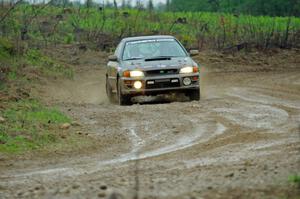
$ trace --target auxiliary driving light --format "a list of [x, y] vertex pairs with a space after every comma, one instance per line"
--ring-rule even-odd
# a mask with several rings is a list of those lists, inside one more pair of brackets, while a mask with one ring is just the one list
[[141, 89], [142, 87], [142, 82], [140, 81], [135, 81], [134, 84], [134, 88], [137, 89]]
[[183, 79], [183, 83], [186, 87], [187, 86], [191, 85], [192, 81], [190, 78], [186, 77], [184, 78]]

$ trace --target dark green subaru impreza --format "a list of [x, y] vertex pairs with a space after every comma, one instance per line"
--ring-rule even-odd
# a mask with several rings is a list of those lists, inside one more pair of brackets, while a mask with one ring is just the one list
[[109, 56], [109, 61], [107, 65], [106, 76], [106, 89], [108, 97], [112, 102], [115, 97], [120, 105], [127, 105], [131, 104], [131, 98], [136, 96], [145, 95], [155, 95], [172, 93], [184, 93], [191, 100], [200, 100], [199, 69], [198, 64], [190, 57], [198, 54], [198, 50], [192, 50], [189, 54], [185, 49], [181, 43], [175, 38], [171, 36], [144, 36], [142, 37], [132, 37], [123, 39], [118, 46], [114, 54], [114, 55]]

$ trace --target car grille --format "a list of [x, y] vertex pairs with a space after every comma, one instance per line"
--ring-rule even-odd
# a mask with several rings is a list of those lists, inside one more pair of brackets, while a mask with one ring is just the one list
[[156, 76], [163, 75], [174, 74], [178, 74], [178, 69], [162, 69], [160, 70], [156, 70], [146, 71], [146, 76]]
[[175, 80], [175, 79], [163, 79], [161, 80], [154, 80], [154, 84], [148, 84], [149, 81], [153, 82], [153, 80], [150, 80], [146, 82], [146, 89], [152, 89], [167, 88], [180, 87], [180, 83], [179, 79], [176, 79], [177, 80], [179, 81], [175, 82], [172, 82], [172, 80]]

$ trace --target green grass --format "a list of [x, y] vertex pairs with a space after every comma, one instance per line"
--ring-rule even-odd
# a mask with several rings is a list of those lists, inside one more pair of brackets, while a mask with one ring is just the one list
[[[72, 8], [72, 13], [68, 14], [63, 14], [60, 7], [49, 7], [39, 11], [38, 20], [33, 21], [29, 34], [32, 39], [43, 41], [43, 33], [39, 29], [41, 21], [46, 21], [50, 23], [50, 27], [56, 27], [56, 31], [47, 36], [48, 42], [69, 43], [75, 42], [75, 36], [74, 25], [83, 31], [79, 42], [91, 42], [95, 44], [102, 41], [97, 41], [97, 33], [104, 33], [115, 38], [122, 36], [144, 35], [155, 34], [170, 34], [179, 38], [187, 47], [197, 45], [197, 42], [202, 41], [206, 48], [213, 47], [223, 48], [229, 46], [245, 42], [257, 44], [263, 46], [269, 43], [278, 47], [284, 43], [286, 38], [286, 30], [289, 19], [288, 17], [253, 16], [245, 15], [235, 16], [231, 14], [206, 12], [156, 12], [140, 11], [133, 9], [119, 9], [117, 13], [112, 9], [108, 8], [101, 12], [96, 8], [81, 8], [79, 13], [78, 8]], [[34, 15], [31, 6], [27, 5], [17, 7], [13, 14], [13, 20], [7, 22], [12, 31], [17, 30], [22, 26], [22, 18]], [[300, 29], [300, 18], [295, 17], [291, 17], [290, 22], [288, 42], [291, 45], [296, 45], [297, 41], [297, 33]], [[187, 24], [180, 23], [173, 24], [179, 18], [187, 18]], [[64, 19], [58, 23], [55, 17], [60, 14], [64, 15]], [[124, 17], [123, 12], [129, 13], [129, 16]]]
[[[124, 32], [129, 35], [150, 34], [158, 33], [159, 34], [171, 34], [176, 36], [187, 46], [195, 46], [198, 39], [199, 40], [210, 41], [214, 46], [221, 45], [220, 47], [224, 47], [244, 42], [252, 42], [264, 45], [265, 41], [274, 29], [274, 32], [270, 42], [279, 45], [285, 37], [286, 25], [289, 18], [279, 17], [274, 18], [270, 17], [256, 17], [243, 15], [236, 17], [230, 14], [201, 12], [196, 13], [188, 12], [182, 12], [170, 13], [166, 12], [162, 13], [156, 13], [152, 18], [148, 11], [141, 11], [139, 14], [137, 10], [123, 10], [129, 13], [129, 17], [125, 19], [122, 15], [122, 10], [117, 17], [114, 17], [114, 10], [106, 10], [106, 20], [104, 23], [102, 17], [103, 13], [93, 9], [86, 18], [74, 13], [60, 28], [64, 29], [70, 27], [71, 22], [72, 23], [78, 24], [79, 27], [87, 31], [95, 32], [103, 27], [103, 32], [109, 33], [117, 36]], [[300, 29], [300, 19], [293, 17], [291, 20], [291, 33], [296, 33], [295, 32]], [[171, 28], [174, 21], [179, 18], [187, 18], [187, 24], [175, 24], [171, 30]], [[292, 34], [290, 36], [291, 41], [294, 35]]]
[[8, 79], [11, 80], [16, 80], [17, 78], [17, 74], [14, 70], [13, 72], [8, 73]]
[[4, 66], [9, 67], [9, 71], [6, 75], [8, 80], [17, 80], [26, 79], [24, 75], [21, 71], [24, 66], [24, 62], [27, 67], [31, 68], [41, 74], [48, 77], [62, 77], [73, 78], [74, 72], [72, 68], [68, 66], [64, 65], [44, 54], [40, 50], [32, 48], [24, 50], [23, 54], [18, 54], [15, 50], [15, 45], [12, 40], [7, 37], [0, 37], [0, 69]]
[[6, 62], [10, 60], [12, 56], [13, 52], [13, 45], [9, 39], [4, 37], [0, 37], [0, 58], [1, 62], [0, 63], [2, 62]]
[[[50, 147], [64, 142], [66, 146], [66, 141], [62, 140], [66, 138], [59, 126], [64, 123], [72, 121], [67, 117], [58, 110], [54, 108], [47, 108], [35, 100], [24, 99], [24, 96], [18, 96], [16, 89], [22, 89], [31, 84], [26, 78], [27, 72], [22, 71], [24, 67], [34, 69], [34, 71], [45, 76], [60, 76], [72, 78], [73, 76], [73, 70], [59, 63], [35, 49], [24, 50], [23, 54], [15, 52], [16, 46], [13, 41], [9, 38], [0, 37], [0, 69], [5, 71], [3, 82], [1, 79], [0, 86], [1, 95], [5, 96], [0, 103], [1, 103], [0, 116], [5, 118], [6, 122], [0, 123], [0, 152], [7, 153], [20, 153], [45, 147]], [[10, 96], [23, 99], [18, 101], [8, 101], [3, 99]], [[1, 74], [1, 78], [3, 78], [3, 74]]]
[[31, 49], [26, 52], [25, 56], [24, 56], [27, 63], [30, 67], [37, 69], [47, 76], [60, 76], [64, 77], [73, 78], [74, 73], [72, 68], [63, 65], [43, 54], [38, 50], [36, 49]]
[[295, 184], [300, 187], [300, 175], [296, 175], [298, 174], [289, 176], [289, 182]]
[[18, 102], [10, 102], [8, 107], [0, 112], [0, 113], [6, 120], [5, 122], [0, 124], [0, 152], [13, 153], [18, 153], [30, 150], [37, 149], [50, 144], [54, 144], [60, 141], [59, 131], [61, 131], [59, 128], [60, 124], [72, 121], [66, 116], [56, 109], [52, 108], [47, 108], [42, 105], [34, 100], [23, 100]]

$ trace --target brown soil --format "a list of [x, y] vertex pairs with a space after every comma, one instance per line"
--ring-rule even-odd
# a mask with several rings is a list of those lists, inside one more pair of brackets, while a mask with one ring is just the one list
[[50, 49], [46, 50], [50, 55], [74, 67], [76, 71], [75, 80], [48, 80], [38, 87], [35, 93], [49, 104], [57, 106], [81, 124], [81, 130], [95, 138], [97, 146], [93, 149], [84, 150], [80, 153], [60, 156], [55, 155], [16, 161], [9, 165], [3, 159], [0, 175], [0, 198], [105, 198], [114, 192], [120, 193], [123, 198], [173, 198], [177, 199], [224, 198], [297, 198], [300, 194], [299, 187], [287, 181], [289, 176], [299, 174], [300, 170], [300, 134], [300, 59], [298, 51], [280, 51], [267, 54], [251, 53], [247, 55], [227, 55], [204, 51], [197, 59], [203, 65], [201, 85], [202, 97], [200, 102], [173, 101], [166, 103], [160, 98], [143, 99], [148, 102], [126, 107], [122, 107], [109, 103], [106, 97], [104, 85], [106, 54], [91, 51], [81, 52], [68, 46], [58, 47], [55, 51]]

